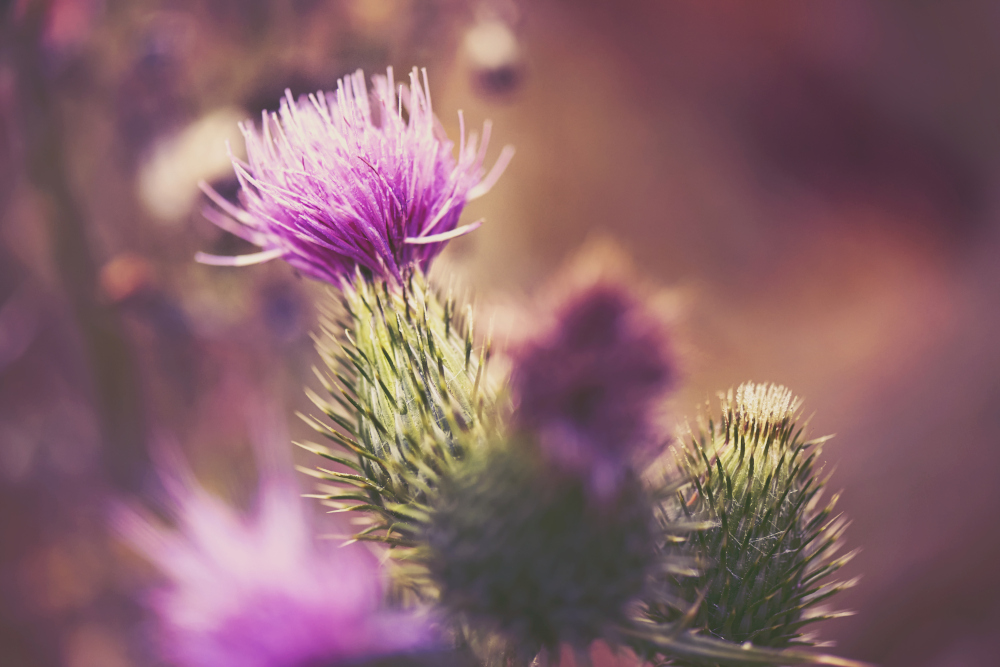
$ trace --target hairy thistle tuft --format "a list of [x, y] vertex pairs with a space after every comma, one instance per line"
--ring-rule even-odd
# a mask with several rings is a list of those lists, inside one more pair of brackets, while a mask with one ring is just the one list
[[507, 146], [489, 174], [483, 166], [491, 125], [484, 125], [481, 142], [473, 131], [467, 135], [460, 113], [461, 132], [457, 159], [432, 110], [426, 72], [411, 71], [409, 87], [396, 85], [391, 67], [384, 76], [375, 76], [370, 94], [361, 70], [338, 81], [337, 90], [293, 100], [288, 91], [278, 113], [263, 114], [259, 131], [250, 123], [240, 126], [247, 143], [248, 162], [232, 161], [241, 187], [240, 206], [235, 206], [203, 183], [202, 188], [219, 208], [206, 210], [206, 216], [220, 227], [261, 247], [261, 252], [236, 258], [198, 254], [201, 261], [211, 264], [242, 266], [281, 257], [304, 274], [336, 285], [359, 268], [401, 283], [412, 266], [424, 270], [452, 238], [477, 229], [479, 223], [457, 226], [465, 203], [486, 193], [498, 179], [514, 152]]
[[712, 521], [715, 527], [691, 533], [687, 538], [667, 540], [666, 555], [688, 557], [701, 566], [697, 576], [669, 575], [674, 594], [648, 607], [649, 618], [666, 623], [684, 618], [693, 626], [728, 641], [775, 648], [812, 644], [801, 632], [805, 625], [834, 615], [818, 605], [852, 582], [826, 582], [853, 554], [836, 557], [847, 521], [833, 513], [836, 496], [827, 504], [820, 504], [824, 482], [814, 464], [825, 438], [802, 440], [803, 426], [798, 425], [801, 401], [781, 386], [745, 384], [722, 396], [723, 413], [718, 421], [709, 419], [678, 453], [680, 468], [691, 485], [663, 505], [667, 521]]

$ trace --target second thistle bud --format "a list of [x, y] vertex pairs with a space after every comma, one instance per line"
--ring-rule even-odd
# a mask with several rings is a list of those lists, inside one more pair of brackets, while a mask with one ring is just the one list
[[440, 601], [468, 627], [501, 636], [526, 662], [542, 649], [554, 650], [563, 643], [583, 650], [598, 637], [606, 637], [626, 621], [628, 605], [639, 596], [655, 558], [650, 505], [639, 483], [627, 483], [615, 497], [596, 505], [584, 481], [574, 476], [553, 474], [532, 443], [517, 441], [501, 447], [490, 447], [441, 486], [424, 537], [431, 553], [427, 568], [440, 589]]
[[720, 638], [739, 643], [779, 648], [810, 643], [800, 632], [806, 624], [832, 616], [817, 605], [849, 584], [824, 580], [852, 556], [835, 557], [846, 522], [832, 513], [836, 497], [827, 504], [820, 504], [824, 481], [814, 466], [823, 439], [804, 441], [798, 424], [800, 403], [784, 386], [745, 384], [723, 396], [722, 419], [708, 421], [679, 453], [681, 469], [691, 486], [664, 507], [670, 519], [714, 522], [716, 527], [694, 533], [685, 540], [667, 542], [667, 555], [689, 558], [700, 565], [700, 575], [675, 577], [671, 602], [650, 606], [650, 616], [659, 621], [693, 617], [693, 624]]

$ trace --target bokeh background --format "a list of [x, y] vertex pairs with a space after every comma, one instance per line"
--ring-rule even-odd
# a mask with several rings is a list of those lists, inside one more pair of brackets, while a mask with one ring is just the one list
[[519, 151], [499, 186], [465, 214], [488, 219], [481, 231], [453, 243], [442, 260], [486, 304], [529, 299], [565, 260], [595, 236], [612, 240], [633, 258], [638, 272], [673, 295], [685, 380], [671, 407], [679, 422], [720, 390], [747, 380], [783, 382], [805, 398], [814, 433], [837, 433], [825, 452], [842, 508], [853, 520], [847, 546], [863, 549], [847, 570], [862, 581], [838, 602], [858, 613], [818, 628], [841, 654], [891, 667], [996, 665], [1000, 602], [1000, 5], [988, 0], [951, 2], [615, 0], [4, 0], [0, 33], [0, 666], [123, 667], [153, 665], [137, 595], [151, 574], [105, 527], [111, 499], [155, 496], [147, 446], [164, 438], [182, 444], [202, 480], [237, 503], [248, 503], [255, 475], [249, 454], [248, 414], [264, 403], [287, 417], [294, 436], [306, 437], [293, 413], [309, 409], [301, 385], [312, 382], [314, 301], [324, 291], [278, 263], [236, 270], [194, 264], [196, 250], [232, 255], [250, 249], [201, 217], [200, 178], [233, 195], [225, 144], [243, 150], [235, 122], [275, 107], [286, 86], [294, 95], [332, 87], [346, 73], [427, 66], [437, 114], [454, 137], [460, 108], [472, 126], [494, 119], [493, 157], [508, 142]]

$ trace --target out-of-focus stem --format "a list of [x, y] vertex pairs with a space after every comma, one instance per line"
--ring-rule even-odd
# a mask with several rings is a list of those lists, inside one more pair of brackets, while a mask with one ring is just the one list
[[98, 294], [98, 268], [91, 252], [86, 217], [71, 189], [67, 172], [63, 126], [53, 85], [44, 67], [41, 37], [52, 0], [29, 1], [23, 15], [7, 24], [5, 40], [15, 67], [20, 120], [26, 148], [26, 170], [31, 183], [46, 200], [51, 252], [66, 296], [75, 315], [88, 357], [87, 361], [93, 381], [94, 401], [102, 431], [104, 465], [110, 481], [119, 487], [136, 490], [147, 462], [144, 422], [138, 374], [131, 350], [117, 315], [111, 307], [102, 303]]

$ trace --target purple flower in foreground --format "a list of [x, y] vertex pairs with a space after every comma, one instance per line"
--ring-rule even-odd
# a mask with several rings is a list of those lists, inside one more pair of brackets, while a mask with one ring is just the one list
[[656, 436], [655, 421], [660, 400], [676, 376], [663, 325], [622, 285], [606, 282], [588, 287], [565, 302], [557, 313], [557, 321], [548, 331], [521, 346], [514, 354], [511, 386], [517, 406], [515, 417], [518, 427], [537, 432], [543, 452], [562, 467], [588, 476], [593, 487], [602, 496], [614, 490], [633, 453], [649, 444]]
[[262, 482], [255, 514], [243, 517], [198, 486], [183, 466], [172, 465], [174, 472], [163, 476], [176, 505], [178, 522], [176, 530], [167, 529], [132, 509], [121, 509], [117, 524], [131, 544], [162, 571], [167, 583], [149, 598], [160, 623], [159, 641], [165, 658], [180, 667], [280, 667], [331, 666], [372, 656], [427, 647], [432, 639], [428, 624], [421, 616], [379, 611], [382, 592], [377, 566], [370, 554], [357, 547], [339, 547], [329, 542], [321, 544], [313, 541], [303, 509], [303, 502], [288, 475], [273, 474]]
[[400, 279], [409, 267], [417, 264], [424, 270], [449, 240], [478, 228], [480, 222], [458, 227], [459, 217], [466, 203], [491, 189], [514, 153], [508, 146], [487, 175], [483, 163], [490, 132], [489, 121], [484, 125], [481, 143], [473, 131], [466, 137], [463, 116], [459, 114], [461, 132], [457, 161], [452, 146], [432, 111], [426, 73], [411, 72], [409, 88], [395, 86], [391, 67], [386, 76], [373, 76], [373, 92], [370, 96], [361, 70], [339, 81], [336, 93], [317, 94], [294, 101], [288, 92], [277, 114], [264, 113], [259, 133], [251, 124], [241, 125], [246, 141], [248, 164], [234, 158], [234, 167], [242, 188], [240, 209], [203, 184], [204, 191], [222, 210], [207, 209], [206, 215], [219, 226], [263, 248], [261, 252], [234, 258], [199, 254], [200, 262], [224, 265], [246, 265], [281, 257], [305, 274], [334, 284], [360, 266], [378, 275]]

